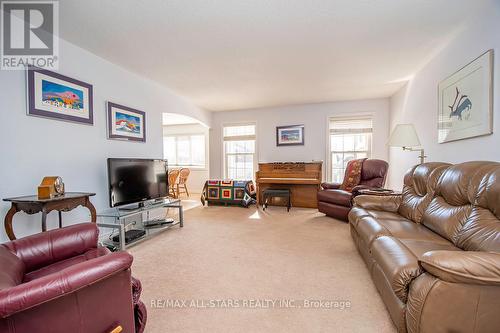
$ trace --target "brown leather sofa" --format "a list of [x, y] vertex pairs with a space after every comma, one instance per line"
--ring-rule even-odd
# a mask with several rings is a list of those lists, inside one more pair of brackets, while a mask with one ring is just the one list
[[355, 243], [371, 274], [373, 280], [399, 332], [500, 332], [500, 162], [469, 162], [455, 165], [440, 163], [426, 163], [412, 168], [405, 176], [402, 196], [379, 197], [362, 195], [354, 198], [355, 206], [349, 214], [350, 230]]
[[0, 332], [28, 332], [32, 333], [43, 332], [61, 333], [66, 332], [79, 332], [94, 333], [109, 332], [120, 325], [124, 332], [143, 332], [146, 320], [146, 310], [143, 303], [139, 301], [141, 288], [138, 280], [132, 279], [130, 267], [133, 259], [131, 255], [124, 251], [111, 253], [107, 248], [98, 247], [98, 229], [94, 223], [83, 223], [30, 236], [0, 245]]
[[325, 182], [321, 184], [322, 189], [317, 194], [318, 206], [318, 210], [326, 215], [343, 221], [347, 221], [349, 212], [352, 206], [352, 198], [360, 189], [373, 188], [382, 188], [385, 183], [388, 167], [388, 163], [385, 161], [377, 159], [366, 159], [363, 163], [359, 185], [354, 187], [351, 191], [346, 191], [341, 189], [341, 184], [337, 183], [331, 183]]

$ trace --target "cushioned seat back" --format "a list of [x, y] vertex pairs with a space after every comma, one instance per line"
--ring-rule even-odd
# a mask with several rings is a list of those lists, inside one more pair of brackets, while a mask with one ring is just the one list
[[[488, 181], [494, 170], [498, 169], [499, 164], [494, 162], [467, 162], [449, 167], [443, 173], [439, 179], [435, 191], [434, 196], [425, 211], [422, 222], [428, 228], [457, 245], [468, 243], [463, 240], [468, 237], [463, 235], [464, 231], [464, 227], [467, 223], [469, 231], [469, 238], [473, 225], [482, 230], [486, 221], [481, 221], [479, 214], [483, 216], [494, 216], [488, 208], [481, 208], [477, 206], [478, 202], [487, 207], [490, 205], [488, 199], [489, 190], [487, 187]], [[472, 243], [479, 241], [478, 239], [474, 240], [469, 239], [469, 248]]]
[[476, 251], [487, 251], [500, 252], [500, 164], [495, 163], [477, 172], [472, 178], [469, 185], [469, 200], [474, 203], [472, 209], [466, 220], [458, 234], [457, 239], [457, 246], [465, 250]]
[[374, 187], [384, 187], [388, 168], [388, 163], [385, 161], [377, 159], [368, 159], [363, 162], [363, 165], [361, 175], [360, 185], [364, 185]]
[[83, 253], [92, 248], [97, 248], [98, 236], [98, 230], [95, 223], [82, 223], [53, 230], [49, 233], [40, 233], [12, 241], [4, 244], [9, 250], [17, 255], [23, 262], [26, 267], [26, 272], [30, 272], [39, 268]]
[[425, 210], [431, 201], [434, 194], [434, 190], [440, 175], [450, 166], [450, 164], [444, 163], [433, 162], [418, 165], [409, 170], [404, 177], [404, 182], [402, 194], [402, 202], [399, 208], [399, 213], [406, 218], [412, 220], [413, 222], [420, 223]]
[[22, 282], [24, 276], [25, 268], [24, 263], [14, 254], [10, 250], [4, 246], [0, 244], [0, 290], [10, 288], [19, 284]]

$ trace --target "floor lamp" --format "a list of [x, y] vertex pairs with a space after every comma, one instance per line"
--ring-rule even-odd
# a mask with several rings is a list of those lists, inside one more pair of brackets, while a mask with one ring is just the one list
[[392, 147], [401, 147], [407, 151], [420, 151], [419, 159], [420, 157], [420, 164], [424, 163], [427, 156], [425, 156], [423, 148], [413, 148], [416, 147], [420, 147], [421, 145], [417, 133], [413, 124], [398, 124], [392, 132], [388, 142], [388, 145]]

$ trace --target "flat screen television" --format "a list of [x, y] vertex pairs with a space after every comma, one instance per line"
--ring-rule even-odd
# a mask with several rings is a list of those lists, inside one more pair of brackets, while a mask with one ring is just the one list
[[108, 173], [109, 191], [110, 206], [114, 207], [137, 203], [142, 205], [144, 201], [166, 197], [168, 193], [167, 161], [158, 159], [138, 159], [116, 158], [107, 158]]

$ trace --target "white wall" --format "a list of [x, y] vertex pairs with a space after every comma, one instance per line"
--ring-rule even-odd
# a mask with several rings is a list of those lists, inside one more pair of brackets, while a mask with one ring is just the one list
[[[391, 98], [390, 103], [391, 114], [390, 118], [391, 128], [400, 123], [411, 123], [415, 124], [421, 143], [428, 157], [427, 161], [442, 161], [456, 163], [471, 160], [500, 160], [500, 114], [500, 71], [497, 60], [500, 56], [500, 2], [491, 3], [491, 8], [478, 18], [473, 20], [436, 56], [422, 69], [417, 73], [411, 81]], [[489, 49], [494, 49], [495, 66], [494, 67], [494, 134], [492, 135], [441, 144], [438, 143], [437, 119], [438, 115], [438, 83]], [[418, 162], [417, 157], [418, 153], [404, 152], [399, 148], [390, 148], [390, 163], [389, 186], [398, 189], [402, 188], [402, 181], [405, 171]]]
[[[0, 131], [0, 150], [1, 154], [0, 173], [2, 180], [0, 187], [0, 198], [34, 194], [43, 176], [50, 175], [61, 175], [68, 191], [85, 191], [98, 193], [91, 199], [98, 210], [109, 207], [108, 201], [106, 157], [137, 157], [162, 158], [162, 112], [172, 112], [186, 114], [210, 125], [211, 116], [209, 112], [202, 110], [160, 85], [131, 73], [80, 48], [61, 40], [60, 47], [60, 73], [92, 84], [94, 96], [94, 125], [90, 126], [48, 119], [26, 116], [26, 90], [25, 73], [21, 71], [0, 71], [0, 108], [2, 115], [2, 131]], [[108, 100], [146, 111], [147, 143], [137, 143], [108, 140], [106, 134], [106, 122], [105, 103]], [[19, 212], [14, 218], [14, 231], [18, 237], [41, 231], [40, 214], [29, 216]], [[64, 224], [88, 221], [89, 217], [87, 210], [80, 207], [75, 211], [63, 214]], [[47, 224], [51, 229], [57, 226], [57, 213], [50, 213]], [[2, 201], [0, 205], [0, 216], [4, 217], [10, 205]], [[0, 231], [0, 242], [6, 241], [7, 237], [2, 227]]]
[[[327, 138], [328, 118], [332, 116], [344, 116], [362, 114], [373, 114], [374, 123], [373, 148], [372, 157], [387, 160], [389, 155], [386, 143], [388, 133], [389, 115], [389, 99], [373, 99], [369, 100], [323, 103], [245, 110], [221, 112], [214, 112], [210, 132], [210, 150], [211, 154], [210, 169], [211, 178], [223, 178], [223, 157], [222, 128], [225, 123], [256, 122], [257, 126], [257, 153], [259, 162], [308, 161], [324, 161], [323, 169], [325, 178], [327, 154]], [[284, 125], [295, 125], [305, 124], [305, 146], [276, 147], [276, 127]]]
[[[189, 134], [205, 134], [205, 155], [206, 167], [202, 168], [194, 167], [189, 167], [191, 172], [190, 173], [187, 184], [188, 190], [193, 195], [201, 193], [203, 188], [206, 181], [209, 177], [209, 128], [203, 125], [199, 124], [182, 124], [178, 125], [164, 125], [163, 130], [164, 135]], [[169, 168], [174, 168], [177, 166], [169, 165]]]

